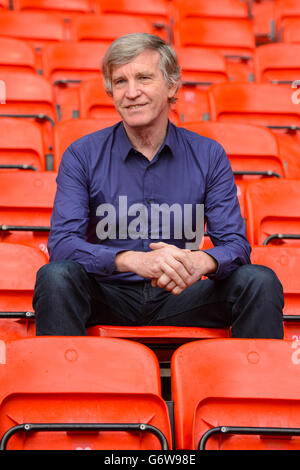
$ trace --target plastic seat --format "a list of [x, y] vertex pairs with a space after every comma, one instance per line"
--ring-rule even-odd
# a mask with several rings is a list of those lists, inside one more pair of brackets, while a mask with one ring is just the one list
[[104, 88], [104, 84], [102, 79], [90, 79], [88, 80], [84, 80], [79, 86], [79, 117], [86, 119], [101, 119], [105, 118], [114, 119], [117, 123], [120, 119], [120, 115], [115, 109], [112, 97], [108, 96]]
[[35, 326], [32, 315], [33, 313], [32, 300], [37, 270], [48, 262], [47, 256], [41, 251], [35, 248], [14, 243], [6, 243], [1, 241], [0, 246], [1, 261], [0, 286], [0, 341], [23, 338], [35, 335]]
[[50, 225], [50, 220], [56, 189], [56, 172], [50, 172], [14, 171], [8, 170], [4, 170], [0, 172], [0, 242], [18, 243], [36, 248], [47, 254], [47, 243]]
[[246, 2], [242, 2], [238, 0], [222, 0], [222, 2], [208, 2], [204, 0], [184, 0], [186, 1], [178, 0], [174, 0], [174, 7], [176, 8], [178, 15], [178, 19], [191, 18], [191, 17], [212, 18], [230, 18], [247, 19], [249, 16], [249, 10]]
[[193, 121], [204, 121], [209, 119], [209, 113], [210, 109], [209, 104], [209, 97], [208, 92], [205, 88], [184, 86], [177, 92], [176, 96], [177, 100], [175, 104], [171, 107], [171, 113], [174, 117], [174, 123], [179, 123], [177, 124]]
[[233, 80], [238, 81], [248, 81], [253, 71], [253, 55], [255, 48], [255, 38], [252, 24], [250, 20], [246, 19], [210, 18], [187, 18], [177, 22], [174, 26], [174, 43], [176, 47], [203, 47], [219, 51], [226, 58], [228, 70]]
[[14, 10], [18, 11], [40, 11], [48, 13], [60, 13], [77, 14], [90, 13], [94, 11], [94, 4], [93, 0], [61, 0], [58, 2], [55, 0], [13, 0]]
[[247, 222], [247, 234], [249, 242], [253, 246], [273, 245], [285, 247], [292, 246], [300, 246], [300, 202], [299, 198], [300, 184], [300, 180], [270, 179], [252, 183], [247, 186], [245, 197], [245, 211]]
[[289, 43], [300, 44], [300, 18], [292, 18], [294, 19], [290, 19], [286, 20], [281, 34], [282, 40], [285, 43]]
[[300, 275], [300, 247], [280, 247], [276, 246], [262, 247], [255, 246], [252, 250], [251, 257], [252, 263], [264, 265], [272, 269], [277, 275], [282, 284], [283, 288], [285, 305], [283, 310], [284, 318], [284, 338], [290, 340], [300, 340], [300, 285], [299, 281]]
[[75, 41], [101, 42], [109, 46], [112, 41], [123, 35], [132, 33], [141, 32], [158, 35], [168, 42], [170, 42], [169, 29], [160, 23], [156, 24], [151, 20], [146, 17], [138, 17], [134, 15], [110, 14], [103, 15], [83, 15], [77, 17], [72, 21], [71, 30], [72, 39]]
[[76, 119], [63, 121], [57, 124], [54, 131], [54, 170], [58, 172], [58, 170], [62, 155], [69, 145], [73, 143], [76, 140], [83, 136], [97, 131], [104, 128], [115, 124], [116, 123], [115, 119], [103, 118], [105, 119]]
[[0, 73], [2, 70], [11, 71], [19, 71], [32, 73], [36, 74], [38, 72], [37, 61], [34, 49], [30, 45], [23, 41], [18, 39], [5, 37], [0, 37]]
[[43, 138], [41, 130], [39, 125], [33, 122], [28, 121], [24, 119], [2, 118], [1, 121], [0, 148], [0, 170], [9, 168], [10, 169], [19, 169], [46, 170], [46, 163], [44, 153]]
[[229, 75], [227, 68], [226, 61], [222, 54], [217, 51], [204, 48], [175, 48], [177, 55], [179, 64], [181, 68], [181, 72], [182, 86], [186, 87], [197, 86], [203, 88], [208, 88], [211, 84], [216, 83], [229, 81]]
[[261, 47], [256, 48], [254, 59], [255, 79], [256, 82], [271, 82], [271, 83], [287, 85], [290, 87], [293, 82], [298, 79], [300, 72], [300, 63], [295, 60], [296, 57], [300, 57], [300, 45], [295, 44], [275, 43], [259, 46]]
[[293, 450], [300, 449], [300, 407], [298, 385], [300, 377], [299, 358], [300, 347], [299, 342], [279, 340], [247, 339], [219, 339], [215, 340], [196, 341], [182, 346], [174, 353], [172, 360], [172, 391], [174, 403], [175, 441], [177, 449], [223, 450]]
[[224, 122], [236, 122], [252, 124], [256, 124], [272, 128], [273, 131], [284, 132], [300, 129], [300, 109], [297, 105], [293, 103], [291, 89], [273, 84], [257, 83], [224, 83], [211, 86], [209, 92], [211, 119]]
[[242, 216], [245, 217], [245, 192], [248, 182], [254, 179], [267, 178], [285, 178], [288, 176], [287, 169], [288, 165], [285, 164], [287, 156], [281, 156], [276, 136], [269, 130], [262, 127], [244, 124], [233, 123], [209, 122], [187, 122], [180, 125], [199, 134], [217, 141], [222, 145], [226, 152], [232, 167], [237, 187], [237, 193], [241, 209]]
[[277, 39], [281, 39], [282, 30], [284, 30], [286, 25], [286, 21], [288, 21], [291, 19], [300, 19], [300, 6], [298, 0], [274, 0], [274, 13], [276, 25]]
[[36, 337], [1, 343], [1, 383], [6, 384], [1, 389], [0, 401], [1, 405], [0, 418], [1, 449], [16, 450], [95, 450], [99, 449], [124, 450], [165, 450], [172, 448], [171, 427], [167, 404], [162, 398], [158, 362], [152, 351], [142, 345], [129, 341], [116, 339], [73, 337]]
[[17, 119], [24, 118], [37, 122], [42, 128], [46, 154], [51, 152], [53, 143], [53, 128], [57, 119], [53, 91], [50, 83], [43, 77], [37, 75], [19, 72], [10, 72], [2, 71], [0, 77], [6, 85], [6, 95], [5, 104], [2, 104], [0, 110], [0, 118], [5, 117], [12, 117]]
[[81, 81], [92, 78], [97, 78], [102, 80], [101, 73], [101, 61], [107, 49], [106, 45], [94, 43], [88, 44], [84, 42], [82, 43], [59, 43], [47, 46], [44, 50], [42, 58], [42, 67], [44, 76], [50, 81], [54, 89], [55, 101], [56, 105], [59, 110], [59, 119], [64, 120], [72, 118], [72, 112], [78, 108], [78, 86]]
[[135, 15], [139, 17], [146, 17], [151, 19], [157, 22], [163, 22], [167, 25], [169, 22], [170, 15], [169, 8], [169, 4], [168, 0], [149, 0], [146, 2], [140, 2], [136, 0], [114, 0], [114, 2], [107, 0], [95, 0], [95, 4], [98, 6], [100, 14], [116, 14]]
[[65, 41], [68, 37], [68, 29], [63, 19], [56, 15], [50, 15], [46, 12], [14, 11], [2, 11], [0, 18], [0, 26], [1, 36], [23, 39], [37, 49], [42, 49], [45, 45], [53, 42], [54, 41]]

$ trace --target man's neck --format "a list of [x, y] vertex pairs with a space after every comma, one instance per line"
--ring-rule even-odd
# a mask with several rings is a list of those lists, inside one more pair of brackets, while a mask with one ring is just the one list
[[135, 149], [141, 153], [150, 161], [154, 158], [158, 150], [164, 141], [167, 133], [168, 121], [166, 121], [165, 125], [159, 128], [151, 126], [147, 127], [133, 129], [129, 127], [124, 123], [124, 126], [128, 137], [132, 145]]

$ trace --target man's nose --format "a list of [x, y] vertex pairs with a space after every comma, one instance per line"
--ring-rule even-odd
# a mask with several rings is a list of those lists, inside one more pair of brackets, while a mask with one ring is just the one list
[[141, 91], [138, 84], [135, 80], [129, 80], [127, 84], [126, 93], [126, 97], [130, 99], [134, 99], [138, 97], [141, 93]]

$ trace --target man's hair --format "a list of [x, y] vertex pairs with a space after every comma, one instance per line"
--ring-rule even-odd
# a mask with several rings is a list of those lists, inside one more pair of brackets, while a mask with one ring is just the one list
[[[168, 88], [174, 85], [177, 85], [177, 90], [180, 86], [180, 80], [181, 72], [175, 51], [163, 40], [157, 36], [146, 33], [132, 33], [120, 37], [111, 44], [104, 57], [102, 63], [102, 73], [104, 78], [105, 88], [108, 95], [112, 95], [112, 70], [114, 66], [118, 66], [126, 64], [130, 62], [138, 56], [138, 55], [146, 50], [153, 50], [158, 52], [160, 56], [160, 68]], [[176, 98], [172, 98], [169, 102], [175, 102]]]

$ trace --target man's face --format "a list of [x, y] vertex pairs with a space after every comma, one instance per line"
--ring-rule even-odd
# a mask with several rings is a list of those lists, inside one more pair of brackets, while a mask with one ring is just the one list
[[168, 88], [159, 65], [159, 61], [160, 57], [158, 51], [146, 50], [130, 62], [124, 65], [114, 67], [112, 74], [112, 94], [115, 106], [124, 121], [125, 126], [132, 128], [160, 125], [163, 119], [167, 119], [169, 110], [169, 99], [175, 95], [176, 87]]

